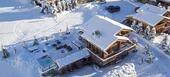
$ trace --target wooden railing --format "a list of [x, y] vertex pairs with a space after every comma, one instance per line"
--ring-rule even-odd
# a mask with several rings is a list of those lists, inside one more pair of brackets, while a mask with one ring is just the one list
[[114, 55], [109, 57], [105, 59], [104, 63], [106, 64], [114, 60], [122, 55], [123, 55], [132, 51], [136, 49], [136, 45], [134, 45], [126, 49], [121, 51], [118, 53], [114, 54]]
[[102, 58], [95, 54], [96, 53], [91, 52], [92, 56], [93, 54], [92, 58], [96, 60], [94, 61], [100, 64], [100, 65], [104, 65], [112, 61], [116, 60], [116, 58], [117, 58], [124, 54], [125, 52], [125, 54], [132, 51], [136, 49], [136, 45], [135, 44], [130, 47], [124, 50], [119, 52], [119, 53], [114, 54], [111, 56], [105, 59]]
[[51, 70], [51, 69], [55, 69], [58, 68], [56, 64], [53, 64], [45, 68], [41, 68], [43, 74], [44, 73], [45, 73]]

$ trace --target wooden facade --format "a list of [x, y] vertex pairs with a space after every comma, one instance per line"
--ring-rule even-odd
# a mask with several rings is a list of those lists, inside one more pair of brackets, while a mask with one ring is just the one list
[[85, 65], [89, 64], [90, 60], [89, 62], [90, 59], [88, 58], [84, 58], [80, 60], [73, 63], [62, 68], [57, 70], [57, 74], [64, 74], [69, 72], [73, 72], [72, 71], [82, 67]]
[[132, 32], [132, 30], [124, 29], [123, 29], [115, 35], [119, 36], [123, 36], [128, 37], [128, 33]]
[[[90, 51], [91, 55], [92, 62], [93, 62], [101, 66], [104, 66], [112, 62], [113, 62], [113, 63], [117, 61], [126, 55], [130, 52], [135, 50], [136, 49], [136, 45], [129, 40], [120, 40], [120, 39], [113, 41], [113, 45], [112, 43], [111, 46], [108, 47], [105, 51], [101, 49], [97, 46], [87, 40], [82, 37], [80, 37], [80, 39], [86, 46]], [[125, 34], [121, 36], [128, 36], [128, 34], [129, 30], [127, 33], [123, 33]], [[122, 30], [123, 32], [127, 30]]]
[[170, 18], [170, 11], [167, 11], [163, 16]]
[[[59, 69], [58, 66], [55, 67], [54, 69], [53, 67], [49, 68], [48, 70], [42, 72], [42, 76], [45, 76], [46, 77], [47, 76], [61, 75], [66, 73], [71, 72], [77, 69], [83, 67], [85, 65], [89, 64], [90, 60], [89, 57], [88, 58], [84, 58], [73, 63]], [[56, 65], [57, 65], [57, 64]]]

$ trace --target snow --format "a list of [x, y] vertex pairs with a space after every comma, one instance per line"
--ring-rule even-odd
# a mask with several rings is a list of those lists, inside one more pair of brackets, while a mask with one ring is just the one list
[[[101, 50], [105, 51], [110, 45], [111, 44], [119, 39], [121, 39], [115, 35], [123, 29], [132, 30], [134, 29], [131, 29], [131, 28], [124, 25], [116, 21], [112, 20], [109, 18], [101, 16], [94, 16], [94, 17], [90, 19], [87, 23], [83, 24], [82, 28], [84, 32], [81, 36], [82, 37], [92, 43], [100, 48], [101, 48]], [[95, 31], [99, 31], [101, 32], [101, 36], [99, 36], [99, 37], [93, 34]], [[123, 39], [125, 38], [120, 38]], [[127, 40], [126, 38], [125, 40]]]
[[[135, 8], [139, 6], [136, 6], [134, 3], [134, 2], [127, 0], [124, 1], [120, 0], [114, 0], [116, 1], [113, 0], [109, 2], [108, 2], [105, 4], [101, 5], [102, 7], [100, 8], [103, 8], [99, 10], [98, 13], [100, 15], [108, 17], [115, 20], [116, 21], [120, 22], [120, 23], [124, 20], [125, 20], [127, 15], [134, 14], [135, 12]], [[120, 6], [120, 10], [121, 9], [119, 12], [115, 13], [110, 13], [106, 11], [102, 11], [106, 8], [104, 7], [111, 6], [109, 5]]]
[[[164, 52], [156, 46], [156, 43], [149, 42], [149, 41], [145, 39], [140, 37], [139, 35], [132, 33], [132, 36], [134, 36], [138, 39], [138, 43], [143, 46], [149, 45], [149, 49], [153, 52], [156, 57], [155, 62], [153, 64], [147, 65], [139, 70], [137, 70], [137, 75], [141, 77], [145, 76], [149, 76], [154, 77], [154, 76], [163, 77], [161, 76], [166, 77], [170, 75], [168, 74], [170, 74], [168, 70], [170, 62], [169, 64], [169, 61], [170, 57], [165, 55], [166, 54], [161, 53]], [[145, 71], [145, 72], [142, 71], [146, 70]], [[143, 51], [145, 50], [140, 50]], [[140, 72], [142, 73], [139, 73]]]
[[113, 71], [109, 71], [108, 74], [107, 74], [102, 77], [118, 77], [116, 76], [123, 77], [137, 77], [135, 69], [135, 65], [132, 63], [128, 63], [120, 67], [116, 67]]
[[[10, 51], [10, 57], [6, 59], [2, 59], [2, 53], [0, 53], [0, 77], [41, 77], [39, 70], [40, 65], [37, 62], [37, 58], [38, 58], [45, 55], [49, 55], [54, 60], [65, 57], [65, 56], [76, 52], [73, 52], [78, 50], [73, 45], [73, 49], [76, 49], [72, 52], [68, 53], [61, 53], [60, 50], [55, 52], [53, 48], [48, 47], [46, 48], [50, 51], [44, 54], [41, 52], [31, 53], [22, 47], [23, 42], [24, 40], [26, 44], [29, 40], [33, 40], [34, 36], [36, 36], [36, 38], [47, 37], [45, 36], [53, 37], [52, 35], [55, 33], [61, 33], [61, 34], [57, 35], [58, 38], [63, 35], [62, 33], [66, 30], [66, 26], [67, 26], [72, 29], [81, 26], [90, 19], [97, 14], [97, 15], [101, 15], [115, 20], [116, 21], [121, 22], [127, 15], [136, 13], [134, 11], [135, 6], [131, 3], [135, 3], [135, 5], [139, 5], [139, 4], [133, 1], [111, 1], [104, 4], [89, 3], [81, 5], [74, 10], [70, 11], [65, 11], [57, 15], [57, 17], [53, 17], [39, 13], [40, 12], [40, 8], [36, 7], [32, 7], [34, 6], [28, 4], [23, 0], [24, 2], [20, 2], [21, 0], [0, 0], [0, 42], [1, 44], [9, 46], [8, 48], [7, 46], [9, 53]], [[78, 69], [74, 71], [67, 74], [64, 74], [63, 77], [101, 77], [105, 75], [110, 75], [109, 72], [114, 70], [116, 66], [121, 66], [127, 63], [134, 63], [136, 72], [138, 77], [168, 77], [170, 76], [169, 67], [170, 63], [169, 60], [170, 60], [169, 56], [164, 53], [156, 46], [154, 44], [161, 41], [161, 37], [156, 39], [156, 43], [152, 43], [149, 41], [143, 41], [144, 39], [140, 36], [136, 39], [138, 39], [138, 52], [134, 53], [131, 54], [120, 62], [120, 63], [108, 66], [104, 68], [99, 68], [97, 69], [101, 71], [97, 71], [90, 65], [88, 65], [80, 69]], [[140, 62], [140, 58], [143, 57], [147, 57], [142, 53], [146, 50], [142, 48], [147, 44], [144, 43], [150, 44], [151, 49], [156, 57], [152, 64], [143, 63], [142, 65]], [[117, 13], [111, 14], [104, 10], [104, 7], [109, 5], [118, 5], [121, 7], [121, 11]], [[71, 41], [75, 41], [75, 38], [72, 38], [68, 37], [70, 41], [65, 41], [64, 43], [72, 44], [71, 43]], [[17, 49], [16, 54], [14, 51], [14, 47]], [[131, 38], [136, 38], [137, 36], [133, 37]], [[40, 48], [44, 48], [42, 45]], [[73, 31], [73, 33], [77, 33], [75, 32]]]
[[55, 61], [57, 64], [59, 68], [57, 69], [60, 69], [66, 66], [75, 62], [84, 58], [86, 58], [90, 56], [88, 49], [83, 49], [79, 51], [78, 51], [63, 58], [58, 59]]
[[149, 12], [144, 12], [142, 11], [140, 12], [132, 15], [128, 15], [128, 17], [131, 17], [139, 21], [146, 23], [151, 26], [155, 26], [156, 25], [166, 17], [162, 16]]
[[136, 11], [138, 12], [142, 11], [145, 12], [149, 12], [157, 14], [163, 16], [167, 11], [167, 10], [153, 5], [147, 4], [146, 4], [142, 6]]

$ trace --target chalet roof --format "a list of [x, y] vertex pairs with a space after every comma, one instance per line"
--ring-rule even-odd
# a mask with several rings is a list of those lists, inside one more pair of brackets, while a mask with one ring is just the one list
[[144, 12], [149, 12], [157, 14], [162, 16], [168, 11], [166, 9], [162, 8], [152, 5], [148, 4], [146, 4], [144, 5], [137, 10], [137, 12], [143, 11]]
[[[110, 45], [111, 44], [120, 38], [115, 35], [119, 32], [120, 32], [120, 30], [124, 29], [133, 30], [133, 29], [113, 20], [106, 17], [100, 16], [97, 15], [97, 16], [92, 17], [91, 19], [82, 26], [82, 28], [84, 31], [84, 33], [80, 36], [87, 40], [93, 44], [98, 47], [105, 52], [105, 51]], [[99, 37], [95, 35], [94, 34], [95, 31], [100, 31], [101, 35]], [[120, 39], [125, 39], [123, 38], [122, 38]]]
[[56, 60], [55, 62], [57, 63], [58, 67], [58, 69], [60, 69], [75, 62], [84, 58], [86, 58], [90, 56], [90, 53], [89, 53], [87, 48], [85, 48], [81, 50], [66, 56], [66, 57], [61, 58]]
[[134, 14], [127, 16], [130, 17], [131, 17], [137, 20], [145, 23], [151, 26], [155, 26], [166, 17], [159, 15], [149, 12], [144, 12], [140, 11], [142, 12]]

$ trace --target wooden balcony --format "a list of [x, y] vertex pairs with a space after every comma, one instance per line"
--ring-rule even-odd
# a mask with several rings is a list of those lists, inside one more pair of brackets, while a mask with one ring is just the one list
[[92, 52], [91, 51], [93, 61], [101, 66], [103, 66], [111, 62], [115, 62], [124, 57], [130, 52], [134, 51], [136, 49], [136, 45], [135, 44], [125, 49], [120, 49], [118, 53], [110, 55], [109, 57], [105, 58], [105, 59]]

